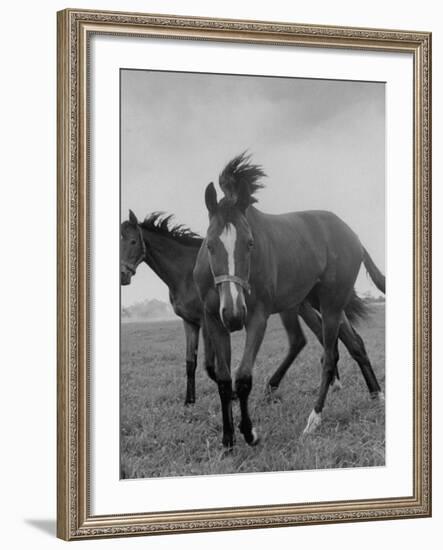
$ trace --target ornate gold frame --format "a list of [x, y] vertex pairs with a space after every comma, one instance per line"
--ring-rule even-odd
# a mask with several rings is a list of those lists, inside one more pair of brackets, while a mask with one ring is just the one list
[[[424, 517], [431, 515], [431, 230], [431, 33], [306, 25], [255, 21], [241, 21], [162, 15], [133, 14], [69, 9], [58, 13], [58, 349], [58, 481], [57, 534], [64, 540], [142, 534], [161, 534], [386, 519]], [[88, 417], [87, 413], [88, 325], [88, 249], [87, 80], [87, 49], [89, 37], [94, 33], [118, 34], [189, 39], [360, 49], [412, 53], [414, 61], [414, 305], [414, 427], [413, 496], [403, 498], [214, 509], [127, 515], [91, 516], [88, 502]]]

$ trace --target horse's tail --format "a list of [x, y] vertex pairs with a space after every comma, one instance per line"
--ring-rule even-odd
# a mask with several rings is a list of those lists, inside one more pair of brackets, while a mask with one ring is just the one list
[[369, 306], [357, 295], [354, 289], [353, 289], [351, 297], [349, 301], [344, 310], [347, 317], [350, 322], [354, 324], [358, 324], [358, 321], [366, 319], [369, 315], [371, 310]]
[[381, 292], [385, 293], [385, 277], [380, 271], [373, 261], [369, 254], [365, 248], [363, 248], [363, 262], [369, 275], [376, 286]]

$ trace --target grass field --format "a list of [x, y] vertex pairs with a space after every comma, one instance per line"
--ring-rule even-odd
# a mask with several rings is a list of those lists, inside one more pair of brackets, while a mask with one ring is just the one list
[[[308, 344], [292, 366], [272, 402], [265, 394], [266, 382], [283, 357], [287, 348], [286, 335], [277, 316], [270, 318], [265, 338], [256, 362], [250, 402], [251, 418], [261, 437], [258, 447], [248, 447], [237, 428], [236, 435], [237, 445], [232, 453], [224, 454], [221, 444], [221, 415], [217, 386], [206, 376], [200, 351], [196, 377], [197, 404], [185, 408], [184, 401], [186, 381], [184, 351], [184, 334], [181, 321], [150, 323], [127, 323], [122, 325], [121, 370], [121, 478], [133, 478], [312, 469], [379, 466], [385, 463], [385, 418], [384, 403], [371, 400], [359, 368], [341, 344], [339, 368], [343, 390], [329, 393], [323, 415], [323, 423], [315, 433], [305, 437], [301, 435], [315, 400], [320, 378], [320, 359], [322, 350], [310, 331], [305, 327]], [[384, 306], [374, 306], [370, 317], [358, 327], [380, 385], [384, 390], [385, 334]], [[234, 371], [240, 360], [244, 338], [243, 332], [232, 334], [233, 357], [232, 366]], [[238, 403], [233, 403], [236, 428], [239, 420]]]

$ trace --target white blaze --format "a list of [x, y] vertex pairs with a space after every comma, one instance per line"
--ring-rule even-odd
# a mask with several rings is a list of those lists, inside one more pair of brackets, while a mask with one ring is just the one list
[[[235, 250], [237, 234], [235, 226], [232, 224], [227, 224], [223, 231], [219, 237], [227, 253], [228, 261], [228, 275], [235, 275], [235, 258], [234, 254]], [[237, 303], [238, 291], [234, 282], [230, 282], [228, 287], [231, 294], [233, 305], [233, 312], [235, 316], [237, 313]], [[224, 299], [222, 295], [222, 301], [220, 305], [220, 315], [222, 319], [221, 313], [224, 306]]]

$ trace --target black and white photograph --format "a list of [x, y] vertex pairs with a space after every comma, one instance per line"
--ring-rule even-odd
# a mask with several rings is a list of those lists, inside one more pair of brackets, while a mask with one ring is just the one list
[[120, 280], [121, 286], [120, 369], [120, 479], [124, 479], [385, 466], [385, 83], [379, 82], [120, 69]]
[[[338, 524], [366, 523], [362, 541], [384, 547], [369, 534], [396, 519], [430, 518], [432, 512], [431, 263], [431, 32], [383, 25], [379, 13], [366, 29], [342, 16], [330, 23], [298, 22], [294, 11], [286, 20], [235, 18], [193, 14], [185, 15], [68, 8], [57, 12], [57, 536], [63, 540], [213, 532], [215, 542], [224, 532], [308, 525], [315, 536], [317, 525], [343, 533], [338, 542], [358, 540], [357, 525], [348, 525], [355, 534], [347, 538]], [[329, 536], [318, 542], [306, 535], [303, 545], [321, 546]]]

